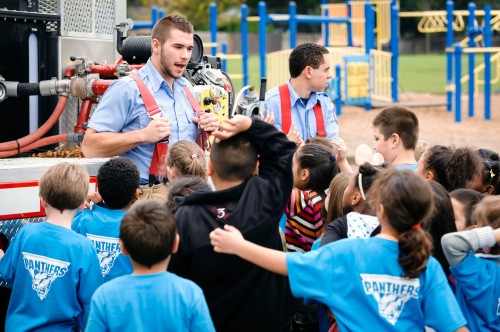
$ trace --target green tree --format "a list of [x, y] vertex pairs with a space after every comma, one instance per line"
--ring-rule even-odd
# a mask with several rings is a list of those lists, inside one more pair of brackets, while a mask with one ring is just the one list
[[[237, 13], [240, 5], [245, 1], [243, 0], [219, 0], [215, 1], [211, 0], [200, 0], [196, 1], [188, 0], [170, 0], [168, 3], [169, 12], [178, 13], [187, 17], [194, 26], [196, 30], [209, 30], [210, 10], [210, 3], [214, 2], [217, 4], [218, 18], [218, 26], [224, 25], [233, 20], [237, 20], [238, 16], [230, 17], [226, 17], [231, 15], [229, 11], [234, 8], [234, 13]], [[224, 20], [220, 18], [225, 17]]]

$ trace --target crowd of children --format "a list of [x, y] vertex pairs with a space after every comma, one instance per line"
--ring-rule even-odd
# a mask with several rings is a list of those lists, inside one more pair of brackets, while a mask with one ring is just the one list
[[[112, 158], [101, 166], [97, 174], [99, 197], [88, 195], [88, 175], [83, 167], [63, 162], [49, 169], [40, 180], [40, 201], [47, 214], [47, 221], [27, 224], [14, 238], [5, 254], [0, 250], [0, 276], [13, 285], [5, 326], [6, 331], [44, 330], [133, 331], [143, 330], [188, 331], [384, 331], [500, 331], [500, 230], [500, 158], [492, 150], [431, 146], [417, 157], [418, 119], [410, 109], [394, 105], [379, 112], [374, 121], [374, 148], [387, 162], [381, 165], [363, 164], [353, 173], [347, 162], [345, 143], [340, 139], [310, 139], [298, 147], [281, 131], [265, 121], [238, 115], [220, 124], [208, 160], [194, 142], [180, 141], [172, 145], [163, 166], [168, 184], [167, 203], [156, 199], [137, 202], [140, 185], [139, 169], [127, 158]], [[303, 309], [318, 315], [321, 324], [300, 322]], [[286, 219], [283, 236], [279, 224], [284, 215]], [[215, 190], [206, 182], [209, 176]]]

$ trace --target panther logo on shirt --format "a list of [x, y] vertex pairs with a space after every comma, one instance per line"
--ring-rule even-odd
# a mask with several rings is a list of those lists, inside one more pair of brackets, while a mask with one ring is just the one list
[[37, 294], [41, 301], [46, 298], [50, 290], [52, 284], [58, 277], [62, 277], [67, 273], [70, 263], [39, 255], [31, 254], [32, 253], [22, 252], [24, 265], [29, 272], [32, 278], [32, 288]]
[[387, 320], [390, 324], [395, 325], [397, 322], [400, 315], [404, 308], [406, 302], [412, 298], [418, 299], [419, 295], [420, 281], [418, 278], [408, 279], [387, 275], [361, 274], [363, 288], [366, 294], [374, 297], [378, 304], [379, 314]]
[[121, 251], [118, 238], [107, 237], [95, 235], [88, 233], [86, 235], [93, 243], [97, 251], [98, 256], [100, 264], [101, 271], [103, 276], [107, 276], [114, 264], [116, 258], [120, 255]]

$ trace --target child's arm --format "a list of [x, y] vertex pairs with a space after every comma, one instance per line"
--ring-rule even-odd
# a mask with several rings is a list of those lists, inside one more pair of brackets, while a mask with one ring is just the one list
[[336, 159], [337, 157], [337, 162], [341, 171], [341, 172], [348, 173], [353, 173], [353, 171], [347, 160], [347, 146], [345, 142], [342, 138], [338, 137], [336, 137], [331, 140], [331, 143], [337, 148], [337, 152]]
[[4, 255], [4, 252], [1, 248], [0, 251], [0, 261]]
[[218, 143], [221, 140], [227, 139], [237, 134], [248, 130], [252, 124], [252, 118], [241, 115], [236, 115], [230, 119], [225, 119], [223, 123], [219, 125], [219, 130], [212, 133], [216, 139]]
[[223, 229], [220, 228], [213, 231], [210, 234], [211, 243], [214, 247], [214, 251], [219, 253], [234, 254], [265, 269], [282, 275], [287, 276], [288, 272], [286, 264], [286, 256], [284, 252], [266, 248], [245, 240], [239, 230], [232, 226], [226, 224]]
[[490, 227], [484, 227], [471, 230], [445, 234], [442, 238], [441, 241], [444, 253], [451, 266], [459, 265], [466, 257], [470, 251], [476, 251], [480, 248], [487, 247], [491, 247], [495, 245], [495, 243], [500, 241], [500, 229], [494, 230]]

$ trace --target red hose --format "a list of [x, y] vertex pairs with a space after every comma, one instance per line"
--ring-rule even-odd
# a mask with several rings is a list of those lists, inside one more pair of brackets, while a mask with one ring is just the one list
[[[16, 155], [19, 147], [21, 147], [21, 151], [23, 151], [23, 148], [31, 143], [32, 143], [44, 135], [56, 124], [64, 109], [66, 105], [68, 97], [66, 96], [60, 96], [59, 100], [53, 112], [49, 118], [45, 123], [32, 133], [28, 135], [17, 140], [6, 142], [0, 143], [0, 152], [4, 151], [5, 152], [12, 150], [16, 151]], [[0, 156], [1, 159], [1, 153]]]
[[24, 146], [18, 152], [17, 145], [15, 149], [4, 151], [0, 151], [0, 158], [5, 158], [17, 155], [17, 154], [35, 149], [44, 146], [67, 141], [67, 134], [59, 134], [61, 135], [56, 135], [43, 138]]
[[81, 104], [79, 117], [78, 117], [76, 126], [74, 128], [74, 132], [77, 133], [85, 133], [86, 129], [84, 128], [83, 127], [84, 122], [88, 121], [92, 105], [95, 101], [95, 99], [84, 99]]

